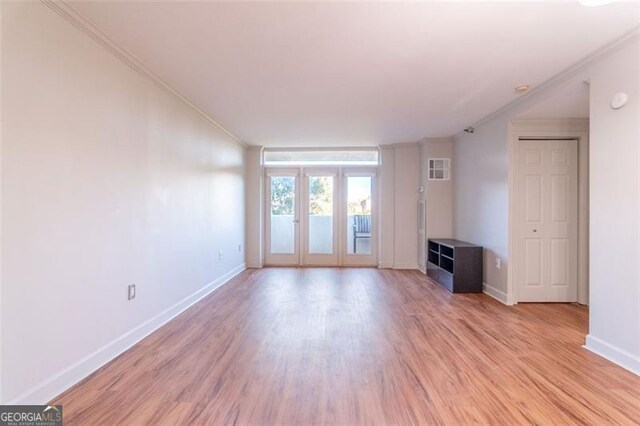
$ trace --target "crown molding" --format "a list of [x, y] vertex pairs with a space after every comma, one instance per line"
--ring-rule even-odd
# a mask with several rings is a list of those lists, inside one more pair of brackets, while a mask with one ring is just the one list
[[[491, 120], [514, 108], [526, 100], [533, 96], [555, 87], [581, 72], [585, 71], [590, 66], [624, 47], [628, 44], [640, 38], [640, 25], [638, 25], [614, 39], [605, 44], [577, 62], [552, 77], [528, 92], [471, 125], [471, 127], [478, 127]], [[452, 136], [454, 138], [464, 134], [463, 130]], [[584, 82], [589, 83], [589, 81]]]
[[134, 55], [119, 45], [104, 32], [92, 22], [80, 13], [65, 0], [41, 0], [41, 2], [62, 17], [128, 66], [136, 72], [150, 80], [163, 90], [176, 98], [185, 104], [213, 126], [226, 134], [239, 144], [246, 147], [248, 145], [241, 140], [227, 129], [190, 101], [183, 95], [170, 85], [154, 73], [146, 66]]

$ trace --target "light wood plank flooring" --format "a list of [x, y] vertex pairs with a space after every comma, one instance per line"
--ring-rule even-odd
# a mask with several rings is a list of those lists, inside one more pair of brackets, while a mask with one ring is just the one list
[[336, 424], [640, 424], [640, 378], [582, 348], [587, 328], [587, 308], [564, 304], [529, 304], [507, 307], [482, 294], [451, 295], [416, 271], [322, 268], [271, 268], [259, 270], [248, 270], [76, 386], [54, 400], [64, 405], [65, 424], [278, 424], [291, 425], [327, 423]]

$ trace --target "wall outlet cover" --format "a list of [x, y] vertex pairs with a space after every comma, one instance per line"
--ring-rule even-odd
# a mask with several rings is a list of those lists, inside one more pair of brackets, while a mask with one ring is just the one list
[[128, 300], [133, 300], [136, 296], [136, 285], [134, 284], [128, 286]]

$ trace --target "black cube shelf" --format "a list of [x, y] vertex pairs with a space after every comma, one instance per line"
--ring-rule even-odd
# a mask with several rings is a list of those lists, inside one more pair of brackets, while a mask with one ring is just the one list
[[477, 293], [483, 291], [482, 280], [482, 247], [454, 239], [429, 239], [427, 250], [427, 275], [448, 290], [454, 293]]

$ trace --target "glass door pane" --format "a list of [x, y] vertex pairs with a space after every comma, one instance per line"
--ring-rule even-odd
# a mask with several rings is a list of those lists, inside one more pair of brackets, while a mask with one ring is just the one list
[[295, 211], [295, 189], [296, 176], [272, 176], [270, 180], [270, 190], [271, 196], [270, 205], [270, 254], [294, 254], [296, 246], [295, 229], [297, 225]]
[[334, 176], [309, 176], [308, 181], [308, 254], [334, 254]]
[[347, 247], [346, 253], [352, 255], [372, 255], [372, 176], [347, 176], [347, 217], [346, 236]]

